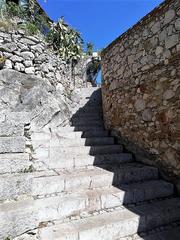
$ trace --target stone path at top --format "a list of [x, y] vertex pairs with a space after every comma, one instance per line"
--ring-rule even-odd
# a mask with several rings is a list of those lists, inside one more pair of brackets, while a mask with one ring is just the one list
[[[0, 214], [1, 220], [0, 227], [8, 228], [8, 217], [13, 219], [14, 228], [13, 231], [19, 235], [31, 229], [32, 231], [14, 239], [23, 240], [33, 239], [46, 240], [141, 240], [180, 240], [180, 199], [175, 196], [174, 188], [172, 184], [160, 179], [158, 169], [135, 161], [132, 154], [125, 152], [123, 146], [116, 144], [114, 138], [110, 136], [108, 131], [104, 130], [101, 101], [101, 91], [97, 88], [89, 88], [81, 90], [83, 98], [79, 108], [73, 116], [71, 121], [73, 126], [65, 127], [60, 127], [55, 130], [56, 140], [52, 141], [51, 146], [51, 159], [46, 161], [47, 169], [30, 173], [22, 174], [21, 181], [18, 176], [18, 183], [15, 178], [8, 180], [15, 185], [6, 194], [12, 194], [13, 188], [18, 189], [17, 195], [21, 195], [24, 188], [27, 189], [28, 182], [31, 187], [31, 199], [23, 199], [16, 202], [2, 203], [0, 209], [3, 209], [3, 215]], [[32, 136], [35, 146], [42, 145], [42, 150], [45, 151], [46, 143], [50, 133], [40, 132]], [[10, 232], [11, 236], [15, 233]]]

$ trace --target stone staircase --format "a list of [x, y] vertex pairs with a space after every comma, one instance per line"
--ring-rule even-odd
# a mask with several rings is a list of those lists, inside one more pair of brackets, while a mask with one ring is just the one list
[[82, 99], [80, 103], [80, 108], [76, 110], [71, 120], [71, 126], [41, 131], [32, 134], [32, 141], [34, 150], [33, 164], [36, 171], [31, 172], [0, 175], [0, 239], [4, 240], [11, 236], [18, 240], [114, 240], [180, 240], [180, 200], [176, 195], [172, 184], [160, 179], [157, 168], [136, 162], [131, 153], [124, 152], [123, 146], [115, 144], [115, 139], [109, 135], [108, 131], [104, 129], [102, 116], [101, 97], [100, 89], [94, 88], [88, 88], [81, 91]]

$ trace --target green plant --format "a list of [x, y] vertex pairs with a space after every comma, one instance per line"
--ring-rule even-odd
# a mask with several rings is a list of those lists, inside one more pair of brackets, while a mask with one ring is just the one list
[[22, 170], [21, 172], [24, 173], [31, 173], [35, 171], [34, 167], [32, 166], [34, 165], [30, 165], [29, 167]]
[[83, 50], [82, 52], [82, 47], [83, 41], [79, 32], [70, 27], [65, 23], [63, 18], [60, 18], [58, 22], [53, 24], [47, 36], [47, 40], [53, 48], [56, 52], [57, 51], [60, 57], [61, 58], [67, 61], [77, 62], [80, 57], [81, 57]]
[[50, 25], [45, 17], [36, 11], [31, 10], [31, 12], [29, 7], [25, 4], [20, 5], [13, 2], [9, 2], [5, 4], [4, 2], [2, 5], [0, 1], [0, 15], [1, 19], [6, 20], [11, 19], [12, 23], [14, 18], [18, 18], [21, 20], [23, 20], [23, 24], [18, 23], [18, 27], [25, 28], [27, 31], [27, 33], [32, 35], [37, 33], [38, 29], [39, 30], [43, 33], [47, 33], [47, 29], [51, 28], [50, 27]]
[[10, 237], [6, 237], [4, 240], [11, 240]]
[[5, 56], [0, 56], [0, 64], [5, 63], [6, 59]]
[[88, 44], [87, 42], [87, 49], [86, 54], [90, 56], [94, 55], [93, 54], [93, 51], [94, 47], [93, 43], [89, 42]]
[[17, 4], [13, 2], [8, 2], [6, 5], [4, 16], [6, 16], [6, 18], [11, 18], [18, 17], [24, 19], [28, 18], [27, 17], [27, 11], [22, 7], [21, 7]]
[[38, 30], [38, 28], [36, 24], [34, 23], [28, 22], [30, 23], [26, 23], [24, 26], [25, 30], [26, 30], [27, 34], [32, 35], [33, 35], [37, 34]]

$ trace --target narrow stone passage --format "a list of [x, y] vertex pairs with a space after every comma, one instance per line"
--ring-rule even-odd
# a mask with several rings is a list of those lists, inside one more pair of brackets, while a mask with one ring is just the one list
[[[125, 152], [123, 146], [115, 144], [115, 140], [108, 131], [104, 129], [101, 101], [101, 90], [97, 88], [86, 88], [81, 90], [82, 100], [79, 104], [79, 108], [74, 114], [71, 120], [71, 126], [65, 127], [51, 128], [51, 132], [45, 131], [35, 132], [32, 136], [35, 157], [33, 165], [36, 170], [32, 172], [23, 172], [12, 175], [4, 175], [1, 179], [0, 229], [4, 229], [0, 234], [0, 239], [7, 240], [6, 236], [15, 236], [14, 240], [121, 240], [179, 240], [180, 224], [180, 200], [175, 194], [173, 184], [160, 179], [157, 168], [136, 162], [131, 153]], [[22, 156], [13, 154], [17, 157], [22, 161]], [[50, 144], [50, 150], [47, 155], [47, 151]], [[12, 199], [8, 203], [7, 199]]]
[[[39, 230], [39, 238], [43, 240], [63, 240], [67, 239], [74, 240], [90, 240], [94, 239], [103, 240], [133, 239], [156, 240], [156, 239], [173, 240], [179, 239], [180, 226], [178, 221], [180, 220], [180, 202], [174, 193], [174, 188], [172, 184], [160, 179], [157, 168], [145, 165], [134, 160], [132, 155], [123, 151], [123, 146], [115, 144], [114, 138], [110, 136], [108, 131], [104, 129], [102, 114], [101, 97], [101, 90], [94, 88], [81, 89], [84, 99], [80, 104], [80, 108], [73, 116], [71, 120], [72, 126], [58, 129], [58, 134], [62, 135], [61, 146], [56, 146], [53, 166], [61, 177], [63, 183], [62, 188], [63, 195], [61, 200], [62, 204], [59, 209], [60, 220], [55, 221], [53, 226], [46, 227]], [[56, 184], [59, 187], [58, 178]], [[50, 180], [48, 184], [50, 187]]]

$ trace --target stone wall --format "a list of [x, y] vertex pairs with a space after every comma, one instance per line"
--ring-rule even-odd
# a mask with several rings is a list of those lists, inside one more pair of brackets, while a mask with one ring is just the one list
[[50, 81], [52, 85], [56, 86], [57, 84], [62, 85], [68, 89], [83, 87], [86, 85], [86, 79], [81, 78], [76, 74], [75, 76], [74, 72], [83, 72], [82, 66], [86, 65], [86, 58], [82, 59], [78, 65], [73, 70], [70, 63], [68, 64], [59, 58], [55, 53], [48, 45], [47, 43], [41, 35], [35, 36], [27, 36], [23, 30], [11, 31], [5, 32], [5, 30], [1, 28], [0, 31], [0, 55], [6, 57], [4, 69], [13, 69], [20, 72], [27, 74], [36, 76], [44, 79]]
[[114, 130], [114, 134], [120, 136], [119, 141], [125, 144], [126, 148], [135, 153], [137, 160], [143, 161], [160, 166], [163, 171], [167, 174], [175, 176], [180, 176], [180, 97], [180, 0], [167, 0], [155, 9], [134, 26], [108, 46], [102, 53], [102, 67], [103, 83], [102, 87], [103, 99], [104, 116], [106, 127]]
[[86, 79], [83, 79], [81, 72], [82, 73], [86, 67], [86, 58], [82, 59], [75, 67], [75, 69], [72, 69], [70, 64], [68, 64], [59, 58], [55, 53], [48, 45], [40, 34], [36, 36], [27, 36], [23, 30], [6, 31], [3, 27], [0, 30], [0, 56], [4, 56], [6, 60], [2, 70], [0, 68], [0, 112], [15, 112], [26, 111], [31, 112], [31, 124], [33, 128], [41, 128], [50, 126], [57, 126], [69, 124], [69, 120], [74, 109], [81, 97], [77, 89], [86, 86]]
[[[19, 113], [15, 112], [4, 114], [0, 114], [0, 177], [5, 176], [8, 174], [13, 174], [23, 172], [28, 169], [32, 169], [31, 152], [31, 148], [29, 143], [30, 141], [30, 120], [29, 116], [27, 112], [23, 112]], [[6, 197], [3, 194], [3, 190], [5, 191], [6, 188], [5, 185], [3, 186], [4, 181], [1, 181], [0, 202], [2, 201], [2, 197]], [[17, 187], [15, 187], [14, 191], [18, 191]]]
[[70, 66], [58, 58], [58, 56], [51, 51], [47, 44], [43, 39], [43, 38], [39, 36], [35, 37], [25, 35], [24, 30], [4, 32], [2, 29], [0, 32], [0, 55], [4, 55], [6, 58], [6, 60], [4, 68], [13, 69], [23, 73], [36, 75], [36, 76], [44, 79], [48, 79], [53, 85], [57, 85], [58, 83], [62, 83], [68, 86], [72, 84], [71, 79], [71, 71]]

